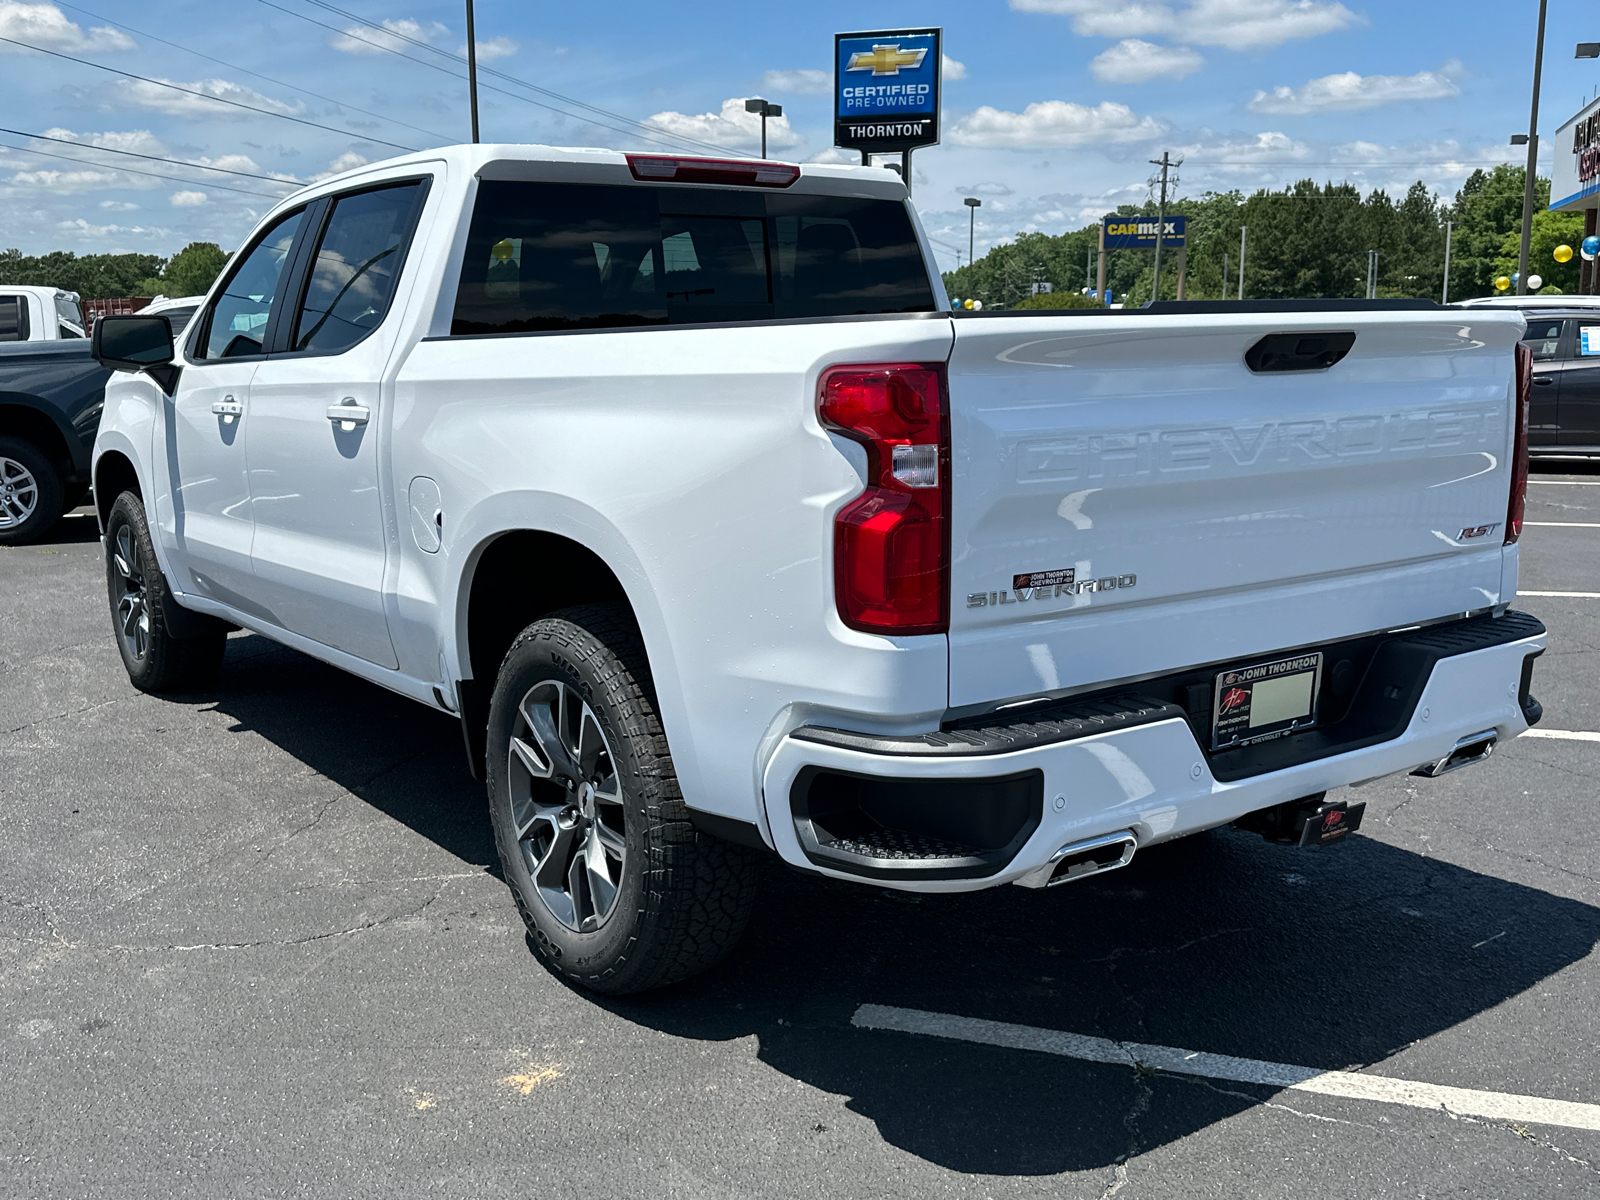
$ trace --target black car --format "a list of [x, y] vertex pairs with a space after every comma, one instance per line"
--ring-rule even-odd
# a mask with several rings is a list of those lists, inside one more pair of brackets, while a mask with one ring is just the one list
[[110, 372], [92, 359], [87, 339], [0, 343], [0, 545], [25, 543], [41, 536], [66, 512], [78, 505], [89, 490], [90, 457], [103, 405], [104, 387]]
[[1530, 451], [1535, 457], [1543, 455], [1600, 456], [1600, 307], [1524, 309], [1528, 322], [1523, 341], [1532, 350], [1534, 370], [1530, 418]]

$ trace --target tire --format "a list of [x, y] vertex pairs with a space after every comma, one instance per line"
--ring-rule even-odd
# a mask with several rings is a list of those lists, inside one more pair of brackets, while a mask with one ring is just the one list
[[178, 638], [170, 630], [176, 604], [158, 565], [140, 497], [125, 491], [113, 503], [106, 524], [105, 545], [108, 593], [114, 632], [130, 681], [139, 690], [151, 693], [180, 692], [203, 688], [215, 681], [222, 666], [227, 635], [222, 627], [193, 636]]
[[504, 874], [539, 955], [556, 972], [599, 993], [624, 994], [657, 988], [706, 970], [731, 950], [748, 922], [755, 895], [755, 852], [698, 831], [688, 818], [660, 721], [642, 642], [627, 610], [614, 604], [564, 609], [527, 627], [515, 640], [501, 666], [490, 705], [487, 764], [491, 818]]
[[56, 523], [63, 513], [63, 482], [57, 467], [37, 445], [23, 438], [0, 436], [0, 544], [15, 545], [36, 541]]

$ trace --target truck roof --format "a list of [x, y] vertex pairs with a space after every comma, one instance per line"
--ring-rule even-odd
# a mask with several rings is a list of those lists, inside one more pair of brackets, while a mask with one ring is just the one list
[[[655, 181], [636, 180], [629, 170], [629, 159], [673, 159], [685, 162], [738, 164], [745, 167], [766, 164], [800, 170], [793, 188], [803, 191], [814, 190], [805, 185], [823, 184], [821, 191], [836, 191], [840, 183], [853, 192], [891, 199], [904, 199], [908, 193], [898, 173], [886, 167], [813, 163], [791, 163], [733, 155], [681, 154], [668, 151], [625, 151], [588, 147], [565, 147], [519, 143], [454, 144], [413, 152], [370, 163], [318, 180], [286, 198], [293, 199], [337, 189], [370, 176], [387, 175], [410, 164], [446, 163], [471, 175], [489, 173], [506, 179], [522, 176], [517, 166], [594, 167], [609, 175], [619, 168], [623, 181], [651, 184]], [[736, 184], [701, 183], [696, 186], [744, 186]]]

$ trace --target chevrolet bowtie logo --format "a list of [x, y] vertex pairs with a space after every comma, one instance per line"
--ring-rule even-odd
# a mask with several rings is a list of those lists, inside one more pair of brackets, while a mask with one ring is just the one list
[[871, 70], [874, 76], [897, 75], [901, 68], [914, 69], [921, 65], [927, 53], [926, 48], [901, 51], [899, 44], [874, 45], [870, 52], [858, 52], [852, 55], [847, 71]]

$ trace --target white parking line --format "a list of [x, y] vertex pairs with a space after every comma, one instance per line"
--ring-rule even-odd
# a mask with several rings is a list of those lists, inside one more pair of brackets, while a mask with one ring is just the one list
[[1523, 524], [1527, 526], [1544, 527], [1567, 527], [1600, 528], [1600, 523], [1566, 522], [1548, 522], [1524, 521]]
[[1530, 728], [1519, 736], [1595, 742], [1600, 742], [1600, 732], [1558, 730], [1550, 729]]
[[1528, 482], [1532, 485], [1553, 486], [1600, 486], [1600, 481], [1562, 481], [1530, 479]]
[[1013, 1024], [864, 1003], [857, 1010], [851, 1023], [860, 1028], [904, 1032], [1091, 1061], [1400, 1105], [1509, 1122], [1600, 1131], [1600, 1105], [1442, 1086], [1356, 1072], [1326, 1071], [1285, 1064], [1086, 1036]]
[[1519, 591], [1515, 594], [1520, 596], [1568, 598], [1600, 598], [1600, 592], [1552, 591]]

